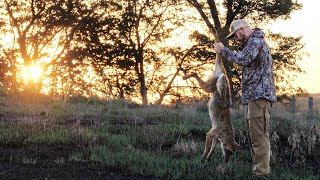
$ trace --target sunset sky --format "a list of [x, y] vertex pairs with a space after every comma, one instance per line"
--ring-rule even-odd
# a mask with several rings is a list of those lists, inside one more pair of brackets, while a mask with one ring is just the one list
[[320, 30], [320, 26], [319, 22], [320, 18], [320, 13], [318, 12], [320, 5], [320, 1], [312, 0], [297, 0], [304, 5], [303, 6], [302, 10], [294, 12], [289, 20], [284, 20], [278, 21], [270, 25], [269, 28], [274, 32], [280, 32], [284, 34], [296, 37], [298, 36], [302, 36], [302, 41], [305, 45], [304, 51], [308, 52], [310, 57], [304, 57], [299, 64], [301, 68], [306, 71], [306, 74], [302, 74], [298, 76], [293, 84], [297, 86], [299, 85], [302, 89], [304, 89], [310, 93], [320, 93]]

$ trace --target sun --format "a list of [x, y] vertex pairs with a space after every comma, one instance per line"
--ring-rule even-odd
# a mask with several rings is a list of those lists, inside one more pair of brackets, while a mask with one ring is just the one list
[[34, 81], [32, 82], [37, 83], [40, 79], [42, 75], [42, 69], [40, 65], [32, 65], [28, 67], [24, 67], [23, 70], [23, 78], [26, 84], [27, 83], [30, 81]]

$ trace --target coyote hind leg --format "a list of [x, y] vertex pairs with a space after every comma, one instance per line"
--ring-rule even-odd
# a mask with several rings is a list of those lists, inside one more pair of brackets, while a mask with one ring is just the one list
[[216, 139], [215, 137], [212, 142], [211, 148], [207, 156], [207, 160], [210, 161], [212, 157], [214, 151], [217, 143], [218, 141], [217, 137]]
[[[206, 158], [207, 160], [208, 154], [213, 144], [213, 141], [216, 141], [218, 133], [219, 132], [215, 129], [211, 128], [209, 132], [208, 132], [206, 136], [205, 149], [203, 154], [201, 158], [201, 161], [204, 162], [205, 162]], [[216, 145], [216, 142], [215, 143]]]
[[228, 163], [230, 157], [235, 151], [240, 150], [242, 149], [240, 145], [234, 141], [231, 143], [222, 145], [221, 147], [223, 152], [224, 158], [225, 163]]
[[225, 154], [224, 152], [225, 156], [224, 154], [225, 158], [224, 156], [224, 162], [227, 163], [228, 163], [230, 157], [233, 153], [233, 152], [226, 148], [224, 150]]

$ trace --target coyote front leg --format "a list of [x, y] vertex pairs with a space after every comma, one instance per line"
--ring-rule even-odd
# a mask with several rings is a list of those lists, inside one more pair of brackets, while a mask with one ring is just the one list
[[216, 84], [219, 78], [220, 77], [216, 77], [214, 76], [210, 77], [207, 81], [203, 81], [196, 73], [192, 73], [192, 74], [184, 76], [183, 79], [184, 80], [186, 80], [190, 78], [195, 78], [197, 81], [201, 89], [208, 93], [213, 93], [216, 89]]

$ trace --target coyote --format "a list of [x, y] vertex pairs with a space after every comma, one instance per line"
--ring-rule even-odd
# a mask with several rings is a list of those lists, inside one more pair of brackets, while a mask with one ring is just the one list
[[[208, 93], [214, 93], [210, 100], [208, 104], [210, 117], [212, 123], [212, 127], [209, 131], [206, 136], [205, 149], [201, 159], [203, 163], [206, 159], [210, 160], [218, 140], [221, 142], [221, 146], [224, 156], [224, 161], [227, 163], [231, 155], [235, 150], [239, 150], [241, 149], [240, 145], [235, 142], [234, 137], [233, 128], [230, 119], [230, 107], [232, 103], [230, 89], [229, 80], [226, 74], [226, 71], [224, 67], [222, 62], [222, 58], [220, 54], [216, 53], [216, 61], [214, 74], [209, 78], [206, 82], [200, 79], [196, 73], [184, 76], [183, 79], [186, 80], [192, 77], [196, 79], [201, 89]], [[215, 40], [219, 42], [218, 37], [216, 32], [214, 32]]]

